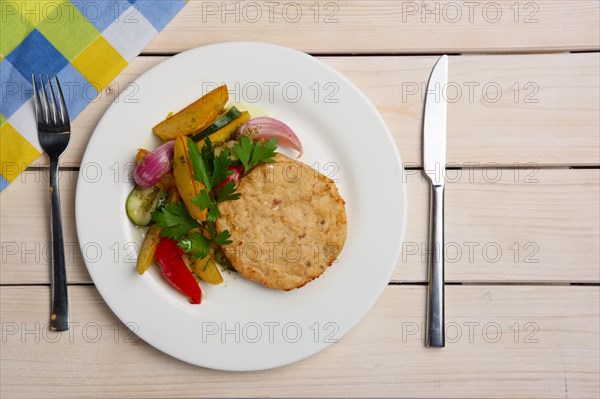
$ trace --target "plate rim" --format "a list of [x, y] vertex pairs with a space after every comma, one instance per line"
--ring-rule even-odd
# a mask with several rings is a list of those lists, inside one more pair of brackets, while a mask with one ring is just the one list
[[[255, 41], [224, 41], [196, 47], [183, 51], [164, 60], [153, 66], [134, 79], [131, 83], [135, 83], [140, 79], [150, 73], [154, 73], [165, 66], [176, 62], [180, 58], [194, 52], [213, 47], [232, 46], [258, 46], [286, 52], [302, 57], [328, 70], [352, 89], [365, 103], [381, 124], [393, 150], [395, 163], [402, 178], [397, 184], [401, 185], [402, 197], [398, 201], [403, 204], [400, 214], [402, 219], [399, 233], [397, 246], [394, 252], [393, 264], [397, 265], [401, 255], [407, 226], [408, 205], [406, 174], [399, 149], [389, 127], [376, 107], [363, 91], [341, 72], [320, 60], [316, 57], [299, 50], [288, 47], [270, 43]], [[211, 366], [201, 362], [195, 362], [177, 355], [165, 348], [163, 344], [149, 337], [147, 333], [138, 331], [136, 335], [148, 344], [169, 356], [193, 365], [206, 368], [225, 371], [258, 371], [276, 368], [295, 363], [310, 357], [329, 347], [332, 342], [324, 343], [316, 349], [292, 360], [264, 367], [242, 368], [231, 367], [227, 368]], [[95, 272], [83, 254], [82, 239], [81, 214], [85, 212], [81, 210], [80, 189], [85, 183], [80, 172], [77, 179], [75, 198], [75, 221], [78, 240], [83, 261], [96, 289], [100, 295], [103, 301], [121, 322], [125, 320], [116, 305], [116, 301], [107, 300], [108, 293], [104, 287], [97, 285], [94, 279]], [[80, 167], [88, 161], [88, 151], [93, 145], [98, 136], [96, 133], [109, 116], [111, 110], [127, 94], [124, 89], [106, 110], [97, 123], [86, 146], [81, 160]], [[348, 323], [346, 330], [339, 335], [340, 339], [356, 327], [371, 311], [381, 298], [390, 282], [396, 267], [392, 266], [389, 270], [387, 281], [370, 303], [366, 311], [352, 323]]]

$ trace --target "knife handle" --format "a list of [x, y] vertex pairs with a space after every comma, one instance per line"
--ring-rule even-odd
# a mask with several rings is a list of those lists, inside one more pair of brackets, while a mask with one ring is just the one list
[[444, 185], [432, 185], [430, 203], [430, 219], [429, 242], [430, 246], [429, 255], [429, 270], [426, 335], [426, 346], [431, 347], [445, 347], [445, 341], [444, 300], [444, 191]]

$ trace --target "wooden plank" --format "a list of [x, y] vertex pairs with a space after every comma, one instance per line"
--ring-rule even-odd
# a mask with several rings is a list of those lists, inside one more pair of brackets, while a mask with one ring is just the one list
[[[597, 244], [600, 240], [600, 209], [600, 170], [540, 169], [524, 170], [492, 169], [448, 170], [446, 200], [446, 238], [447, 280], [453, 282], [505, 282], [600, 282], [600, 250]], [[49, 283], [49, 255], [48, 210], [45, 171], [28, 171], [1, 194], [2, 265], [0, 279], [1, 284]], [[392, 281], [415, 282], [426, 281], [426, 258], [428, 218], [428, 187], [420, 171], [408, 170], [407, 181], [409, 215], [403, 252]], [[62, 170], [61, 184], [69, 282], [90, 282], [77, 242], [74, 215], [74, 201], [76, 172]], [[114, 262], [115, 248], [103, 248], [103, 257], [109, 262]], [[119, 243], [121, 259], [126, 255], [125, 243]]]
[[[598, 97], [600, 78], [597, 72], [600, 67], [600, 54], [548, 54], [536, 55], [463, 56], [450, 58], [450, 82], [445, 94], [449, 100], [448, 143], [448, 163], [455, 166], [476, 165], [483, 166], [497, 164], [511, 167], [528, 165], [600, 165], [600, 101]], [[359, 86], [377, 107], [390, 127], [406, 166], [417, 166], [421, 164], [422, 99], [430, 72], [437, 57], [336, 57], [320, 59], [343, 73]], [[90, 136], [98, 121], [120, 91], [141, 74], [166, 57], [139, 57], [127, 67], [101, 95], [80, 114], [73, 124], [73, 137], [68, 150], [62, 158], [63, 166], [77, 166], [80, 161]], [[47, 157], [43, 156], [34, 163], [39, 166], [47, 164]]]
[[106, 306], [93, 286], [70, 286], [72, 329], [60, 335], [47, 331], [49, 293], [47, 287], [2, 287], [0, 292], [2, 336], [0, 392], [3, 398], [47, 397], [47, 393], [59, 388], [61, 397], [229, 397], [233, 396], [262, 397], [467, 397], [596, 398], [599, 390], [599, 327], [599, 287], [451, 286], [447, 287], [447, 347], [439, 351], [423, 347], [421, 334], [425, 311], [425, 288], [418, 286], [389, 286], [373, 310], [352, 332], [322, 352], [301, 362], [274, 370], [249, 373], [218, 372], [189, 365], [169, 357], [136, 338], [128, 335], [128, 331]]
[[[600, 165], [600, 98], [600, 77], [597, 72], [600, 67], [600, 54], [554, 54], [546, 55], [459, 56], [450, 58], [448, 89], [440, 94], [448, 100], [447, 161], [450, 166], [492, 166], [496, 164], [505, 166], [546, 165]], [[356, 59], [334, 58], [325, 60], [332, 66], [345, 74], [360, 87], [376, 106], [390, 128], [406, 166], [421, 166], [421, 153], [423, 105], [422, 101], [431, 70], [437, 59], [421, 57], [412, 58], [396, 57], [384, 58], [366, 57]]]
[[528, 1], [482, 0], [475, 2], [445, 0], [433, 1], [354, 0], [282, 2], [253, 2], [192, 0], [172, 22], [146, 48], [145, 53], [173, 53], [203, 45], [232, 40], [248, 40], [269, 42], [296, 48], [313, 53], [380, 53], [503, 52], [593, 50], [600, 47], [599, 4], [594, 0], [576, 0], [566, 1], [546, 0]]
[[[52, 252], [49, 223], [50, 217], [48, 191], [48, 170], [29, 170], [23, 173], [5, 189], [0, 197], [0, 212], [2, 223], [0, 227], [2, 260], [1, 258], [0, 284], [50, 283], [50, 263]], [[77, 238], [75, 219], [75, 190], [78, 171], [61, 170], [59, 176], [63, 226], [63, 235], [65, 247], [65, 260], [67, 271], [67, 279], [69, 283], [90, 282], [91, 280], [84, 263]]]
[[[445, 199], [446, 281], [581, 282], [600, 282], [600, 250], [596, 244], [600, 241], [600, 170], [554, 170], [550, 169], [512, 170], [491, 168], [454, 170], [448, 171]], [[402, 257], [393, 277], [394, 281], [426, 281], [427, 269], [428, 186], [420, 171], [406, 171], [410, 174], [408, 182], [409, 219]]]

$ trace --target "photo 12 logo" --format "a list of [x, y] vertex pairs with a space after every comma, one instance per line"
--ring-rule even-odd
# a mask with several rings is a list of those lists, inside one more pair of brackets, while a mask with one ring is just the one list
[[512, 83], [489, 81], [481, 82], [474, 81], [456, 82], [451, 81], [444, 85], [437, 82], [430, 86], [425, 82], [402, 82], [401, 87], [402, 103], [413, 102], [424, 102], [426, 97], [431, 101], [438, 103], [444, 101], [452, 104], [460, 102], [468, 102], [469, 104], [480, 103], [496, 104], [502, 100], [510, 101], [516, 104], [537, 104], [540, 102], [538, 95], [540, 88], [539, 84], [531, 81], [523, 82], [512, 82]]
[[223, 23], [267, 23], [271, 24], [280, 23], [294, 24], [299, 23], [304, 23], [327, 24], [338, 23], [339, 4], [333, 1], [321, 2], [313, 1], [307, 2], [253, 1], [220, 2], [212, 1], [203, 1], [201, 9], [201, 22], [206, 23], [216, 21]]
[[538, 15], [540, 8], [538, 2], [528, 1], [496, 1], [492, 2], [486, 1], [402, 1], [402, 23], [416, 22], [425, 23], [474, 23], [481, 22], [494, 24], [504, 20], [517, 24], [521, 23], [530, 24], [539, 22]]
[[244, 102], [252, 104], [260, 103], [273, 103], [280, 101], [293, 104], [297, 103], [305, 96], [315, 103], [330, 104], [335, 104], [339, 103], [339, 93], [340, 89], [338, 83], [334, 82], [301, 82], [291, 81], [235, 82], [210, 82], [206, 81], [202, 83], [201, 91], [207, 93], [213, 91], [218, 87], [227, 84], [229, 98], [235, 102]]
[[97, 344], [101, 342], [106, 344], [115, 343], [136, 344], [140, 342], [140, 338], [136, 335], [139, 330], [139, 325], [134, 322], [130, 322], [122, 323], [118, 322], [106, 323], [94, 321], [73, 321], [69, 323], [69, 329], [65, 331], [54, 331], [49, 328], [49, 323], [14, 321], [3, 321], [1, 324], [1, 343], [8, 344], [20, 343], [24, 344], [31, 343], [70, 343]]
[[[455, 321], [445, 322], [445, 328], [446, 342], [450, 344], [466, 343], [471, 344], [478, 342], [486, 344], [494, 344], [500, 342], [507, 343], [511, 342], [515, 344], [537, 344], [540, 342], [537, 335], [540, 331], [540, 327], [536, 322], [526, 321], [503, 322], [491, 321], [465, 321], [459, 322]], [[419, 340], [423, 343], [425, 342], [426, 326], [424, 322], [407, 321], [402, 323], [402, 343], [407, 343], [415, 340]]]
[[23, 0], [0, 1], [1, 20], [3, 24], [11, 19], [20, 21], [22, 23], [28, 22], [37, 25], [43, 23], [49, 24], [68, 23], [78, 23], [83, 16], [90, 23], [95, 23], [104, 19], [125, 23], [135, 24], [140, 22], [139, 11], [132, 4], [133, 2], [110, 0], [72, 0], [68, 1], [60, 0], [47, 0], [41, 1]]
[[521, 163], [516, 162], [509, 166], [503, 166], [495, 162], [489, 162], [484, 164], [477, 162], [465, 162], [460, 164], [454, 162], [429, 164], [421, 171], [419, 163], [409, 162], [404, 162], [405, 172], [402, 178], [404, 182], [414, 181], [418, 179], [423, 183], [427, 183], [428, 179], [423, 171], [439, 180], [443, 179], [445, 183], [464, 183], [475, 184], [488, 183], [493, 184], [498, 183], [531, 184], [536, 184], [540, 183], [539, 175], [540, 169], [539, 165], [533, 162]]
[[316, 321], [309, 323], [305, 322], [301, 323], [293, 321], [281, 322], [270, 321], [258, 322], [218, 322], [206, 321], [202, 323], [200, 338], [203, 343], [217, 342], [224, 343], [280, 343], [293, 344], [301, 342], [308, 343], [337, 343], [339, 339], [339, 325], [335, 322], [320, 322]]
[[[58, 75], [65, 100], [68, 104], [80, 102], [91, 103], [95, 103], [108, 100], [117, 103], [121, 102], [126, 103], [139, 103], [138, 97], [139, 87], [135, 82], [121, 83], [117, 81], [112, 82], [101, 91], [100, 84], [93, 82], [71, 81], [67, 79], [62, 79], [60, 72]], [[28, 100], [33, 101], [33, 97], [34, 91], [31, 82], [23, 83], [25, 82], [18, 83], [9, 81], [0, 83], [0, 98], [2, 103], [13, 102], [18, 102], [22, 103]]]
[[[499, 262], [521, 264], [535, 264], [540, 263], [540, 247], [538, 243], [532, 241], [524, 242], [499, 242], [493, 241], [481, 242], [473, 241], [457, 242], [451, 241], [445, 243], [442, 252], [438, 242], [436, 255], [441, 259], [441, 256], [449, 264], [495, 264]], [[415, 262], [426, 263], [430, 255], [431, 251], [429, 243], [423, 242], [405, 241], [402, 245], [402, 263]]]

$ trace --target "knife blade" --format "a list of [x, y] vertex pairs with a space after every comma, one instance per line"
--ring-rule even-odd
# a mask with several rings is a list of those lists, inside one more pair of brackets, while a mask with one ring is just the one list
[[430, 219], [428, 260], [429, 272], [428, 280], [426, 342], [427, 347], [445, 347], [444, 291], [444, 189], [446, 154], [446, 134], [447, 102], [444, 95], [448, 80], [448, 58], [445, 54], [437, 62], [430, 76], [425, 101], [425, 108], [423, 120], [423, 161], [424, 173], [431, 183], [430, 208]]

